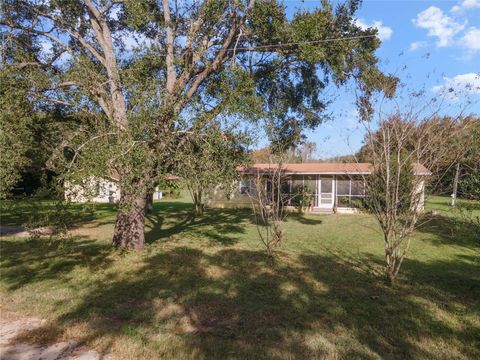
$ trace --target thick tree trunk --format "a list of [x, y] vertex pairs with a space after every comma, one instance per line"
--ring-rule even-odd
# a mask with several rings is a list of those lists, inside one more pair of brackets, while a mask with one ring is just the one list
[[119, 248], [141, 250], [144, 246], [144, 231], [145, 217], [146, 195], [145, 193], [137, 194], [131, 194], [125, 191], [122, 191], [116, 220], [112, 245]]

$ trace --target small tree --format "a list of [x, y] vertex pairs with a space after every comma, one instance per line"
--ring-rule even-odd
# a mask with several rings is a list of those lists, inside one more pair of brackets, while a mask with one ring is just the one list
[[[392, 151], [390, 133], [385, 131], [386, 137], [382, 137], [381, 141], [386, 143], [383, 151], [376, 153], [373, 159], [373, 171], [365, 180], [367, 198], [364, 205], [377, 219], [383, 233], [386, 263], [386, 275], [389, 282], [393, 284], [408, 251], [410, 244], [410, 235], [414, 228], [418, 219], [421, 194], [418, 190], [420, 184], [415, 178], [412, 163], [404, 149]], [[379, 143], [372, 146], [380, 146]]]
[[217, 187], [221, 187], [228, 192], [232, 184], [238, 177], [237, 167], [247, 163], [248, 159], [246, 151], [246, 139], [241, 134], [237, 134], [232, 131], [222, 131], [219, 127], [209, 126], [191, 141], [185, 144], [179, 149], [178, 156], [178, 174], [184, 179], [192, 197], [195, 207], [195, 216], [202, 216], [204, 211], [205, 193], [216, 190]]
[[250, 198], [259, 236], [269, 257], [274, 258], [275, 252], [284, 242], [286, 238], [283, 224], [287, 215], [286, 206], [291, 201], [291, 195], [282, 191], [288, 180], [282, 160], [274, 164], [270, 160], [270, 165], [266, 168], [255, 170], [255, 174], [250, 178], [251, 188], [248, 194]]
[[[425, 175], [429, 174], [420, 164], [428, 168], [435, 167], [437, 161], [444, 157], [440, 151], [435, 152], [437, 156], [431, 156], [432, 148], [438, 149], [450, 139], [448, 131], [432, 131], [437, 125], [429, 118], [417, 119], [416, 116], [397, 113], [379, 121], [379, 129], [375, 131], [369, 131], [365, 140], [366, 144], [363, 150], [363, 161], [368, 161], [373, 165], [372, 173], [364, 177], [366, 195], [365, 206], [377, 219], [383, 234], [386, 260], [386, 275], [389, 282], [393, 284], [408, 253], [412, 233], [418, 225], [424, 202]], [[448, 152], [448, 146], [444, 146], [444, 152]]]

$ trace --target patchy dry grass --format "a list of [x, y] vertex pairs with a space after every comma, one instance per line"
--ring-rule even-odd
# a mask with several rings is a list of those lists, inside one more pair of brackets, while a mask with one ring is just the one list
[[[153, 358], [176, 359], [245, 359], [252, 358], [291, 359], [295, 358], [338, 359], [364, 358], [469, 359], [480, 358], [480, 241], [446, 204], [447, 198], [432, 198], [427, 209], [440, 211], [416, 233], [410, 258], [404, 264], [398, 286], [392, 290], [383, 281], [383, 244], [374, 220], [368, 215], [290, 216], [286, 227], [288, 240], [273, 268], [262, 250], [248, 211], [208, 209], [204, 219], [195, 219], [191, 216], [192, 204], [183, 201], [157, 202], [147, 225], [148, 245], [144, 251], [127, 253], [112, 250], [109, 245], [112, 231], [113, 209], [103, 205], [96, 216], [76, 227], [70, 239], [32, 240], [10, 238], [2, 239], [0, 292], [3, 313], [13, 311], [49, 319], [47, 326], [24, 335], [22, 339], [49, 344], [60, 340], [75, 339], [103, 353], [113, 353], [124, 359]], [[10, 219], [16, 216], [10, 209]]]

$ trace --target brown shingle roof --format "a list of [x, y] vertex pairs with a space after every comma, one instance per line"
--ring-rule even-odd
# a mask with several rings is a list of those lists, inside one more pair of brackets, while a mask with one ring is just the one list
[[[372, 165], [369, 163], [300, 163], [302, 164], [294, 163], [282, 164], [282, 168], [286, 173], [295, 174], [369, 174], [372, 170]], [[257, 163], [250, 166], [239, 168], [240, 173], [249, 174], [260, 172], [268, 172], [278, 167], [278, 164]], [[430, 171], [421, 164], [418, 163], [414, 165], [415, 175], [431, 175]]]

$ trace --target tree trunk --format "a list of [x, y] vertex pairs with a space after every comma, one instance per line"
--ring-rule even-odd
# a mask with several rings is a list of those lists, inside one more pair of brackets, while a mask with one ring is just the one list
[[454, 207], [456, 206], [458, 183], [459, 179], [460, 167], [460, 163], [457, 163], [456, 166], [454, 181], [453, 186], [453, 191], [452, 195], [451, 206]]
[[392, 286], [394, 285], [396, 277], [395, 272], [393, 268], [394, 267], [388, 266], [387, 267], [386, 275], [387, 279], [389, 285]]
[[199, 191], [193, 191], [193, 195], [195, 208], [195, 216], [201, 217], [202, 215], [203, 217], [204, 207], [202, 201], [202, 192], [201, 190]]
[[141, 250], [144, 246], [144, 231], [145, 217], [146, 195], [144, 192], [140, 194], [132, 194], [126, 191], [122, 191], [114, 231], [112, 245], [118, 248]]
[[149, 214], [152, 212], [153, 208], [153, 191], [148, 191], [146, 197], [145, 213], [148, 214]]
[[389, 246], [385, 246], [386, 266], [386, 278], [389, 284], [389, 285], [393, 285], [395, 281], [396, 276], [395, 271], [395, 267], [394, 265], [395, 261], [393, 253], [395, 251]]

